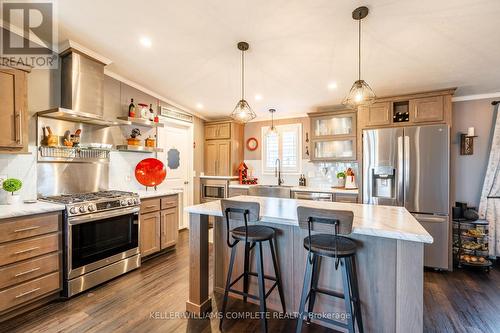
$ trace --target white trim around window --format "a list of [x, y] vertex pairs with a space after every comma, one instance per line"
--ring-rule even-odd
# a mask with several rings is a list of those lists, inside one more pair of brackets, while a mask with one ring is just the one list
[[275, 126], [279, 135], [275, 136], [268, 136], [269, 126], [261, 127], [261, 137], [262, 147], [261, 151], [262, 171], [263, 174], [274, 174], [276, 158], [279, 158], [281, 162], [281, 172], [284, 174], [300, 174], [302, 171], [302, 123], [292, 124]]

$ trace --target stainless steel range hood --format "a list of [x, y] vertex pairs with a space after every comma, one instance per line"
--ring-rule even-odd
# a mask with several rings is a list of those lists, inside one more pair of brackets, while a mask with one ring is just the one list
[[60, 55], [61, 77], [61, 107], [43, 111], [36, 113], [40, 116], [75, 122], [79, 122], [96, 125], [105, 126], [111, 126], [124, 124], [124, 121], [116, 120], [108, 120], [103, 117], [104, 103], [104, 66], [110, 63], [109, 59], [104, 58], [89, 50], [71, 41], [67, 41], [66, 46]]

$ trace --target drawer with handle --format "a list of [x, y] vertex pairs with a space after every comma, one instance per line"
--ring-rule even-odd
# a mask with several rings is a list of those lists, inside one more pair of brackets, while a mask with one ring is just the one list
[[7, 243], [0, 245], [0, 266], [16, 262], [59, 250], [59, 239], [60, 235], [57, 233], [41, 236], [34, 238]]
[[171, 195], [161, 198], [161, 209], [165, 209], [174, 208], [178, 206], [178, 195]]
[[346, 194], [336, 193], [335, 196], [335, 202], [352, 203], [357, 203], [358, 199], [358, 195], [356, 194]]
[[60, 281], [59, 272], [55, 272], [48, 275], [21, 284], [4, 290], [0, 292], [0, 311], [3, 311], [7, 309], [29, 301], [46, 294], [57, 291], [60, 287]]
[[56, 252], [45, 256], [17, 263], [0, 268], [0, 289], [2, 289], [25, 281], [30, 280], [49, 273], [59, 271], [59, 253]]
[[141, 200], [140, 211], [141, 214], [158, 211], [161, 209], [161, 203], [160, 198], [155, 198], [153, 199], [147, 199]]
[[12, 219], [12, 222], [4, 222], [0, 223], [0, 243], [26, 238], [49, 233], [59, 231], [59, 225], [60, 213], [52, 213], [50, 214], [42, 214]]

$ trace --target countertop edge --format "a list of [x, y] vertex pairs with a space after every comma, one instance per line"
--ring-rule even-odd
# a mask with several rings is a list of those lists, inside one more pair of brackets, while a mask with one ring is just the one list
[[0, 220], [26, 216], [35, 215], [46, 213], [61, 211], [65, 210], [65, 205], [53, 203], [38, 201], [35, 203], [24, 203], [13, 205], [0, 205]]

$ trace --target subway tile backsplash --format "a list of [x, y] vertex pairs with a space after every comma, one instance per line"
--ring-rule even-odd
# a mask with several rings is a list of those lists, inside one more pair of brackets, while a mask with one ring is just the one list
[[[336, 176], [337, 172], [344, 171], [350, 168], [354, 171], [355, 175], [359, 174], [358, 162], [311, 162], [308, 160], [302, 160], [302, 174], [304, 174], [307, 180], [307, 185], [314, 187], [329, 187], [338, 185]], [[250, 174], [259, 179], [259, 184], [275, 184], [277, 180], [274, 174], [262, 174], [262, 161], [260, 160], [245, 160], [246, 165], [249, 167]], [[281, 174], [285, 185], [298, 185], [298, 180], [301, 174]]]

